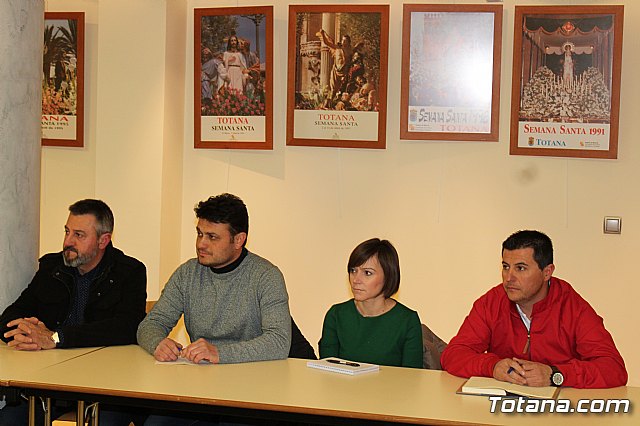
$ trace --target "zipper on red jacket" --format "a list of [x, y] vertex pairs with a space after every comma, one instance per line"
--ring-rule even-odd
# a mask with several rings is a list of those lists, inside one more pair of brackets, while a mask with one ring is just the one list
[[530, 343], [530, 332], [528, 329], [527, 334], [527, 339], [524, 347], [522, 353], [525, 354], [529, 355]]

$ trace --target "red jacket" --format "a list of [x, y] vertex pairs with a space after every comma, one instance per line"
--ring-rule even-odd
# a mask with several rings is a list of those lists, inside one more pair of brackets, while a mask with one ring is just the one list
[[546, 297], [534, 305], [531, 317], [530, 342], [528, 351], [524, 352], [528, 337], [526, 328], [515, 306], [508, 298], [502, 284], [495, 286], [476, 301], [457, 334], [451, 341], [441, 356], [442, 367], [450, 373], [461, 377], [480, 376], [492, 377], [495, 364], [502, 359], [516, 357], [555, 366], [564, 374], [564, 385], [579, 388], [607, 388], [625, 385], [628, 377], [624, 363], [609, 333], [604, 327], [602, 319], [586, 301], [565, 281], [552, 277], [549, 291]]

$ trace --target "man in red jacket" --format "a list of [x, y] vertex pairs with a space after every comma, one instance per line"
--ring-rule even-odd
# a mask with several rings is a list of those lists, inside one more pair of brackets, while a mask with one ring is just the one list
[[607, 388], [625, 385], [628, 378], [624, 362], [602, 320], [593, 309], [567, 282], [552, 276], [554, 271], [552, 242], [547, 235], [537, 231], [518, 231], [502, 243], [502, 283], [494, 287], [476, 301], [457, 334], [443, 352], [441, 360], [443, 368], [450, 373], [461, 377], [480, 376], [493, 377], [498, 380], [529, 386], [569, 386], [579, 388]]

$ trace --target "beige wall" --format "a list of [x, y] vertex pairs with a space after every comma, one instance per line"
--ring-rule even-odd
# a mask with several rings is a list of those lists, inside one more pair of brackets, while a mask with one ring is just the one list
[[[313, 345], [319, 338], [323, 316], [330, 305], [349, 298], [345, 267], [349, 253], [360, 241], [375, 236], [391, 239], [400, 253], [403, 279], [398, 299], [419, 312], [421, 319], [445, 339], [450, 339], [477, 297], [500, 280], [500, 243], [517, 229], [534, 228], [548, 232], [556, 246], [556, 275], [571, 282], [604, 318], [628, 366], [631, 385], [640, 386], [640, 357], [635, 310], [640, 291], [633, 279], [640, 245], [640, 198], [634, 184], [640, 180], [640, 147], [636, 142], [634, 125], [638, 115], [640, 52], [633, 44], [640, 36], [640, 7], [637, 1], [504, 1], [500, 143], [399, 141], [399, 123], [402, 1], [365, 1], [390, 5], [390, 33], [387, 150], [285, 147], [287, 2], [281, 1], [129, 0], [91, 1], [62, 0], [47, 3], [48, 10], [83, 10], [87, 13], [86, 102], [86, 148], [43, 148], [42, 177], [41, 253], [59, 249], [67, 206], [80, 197], [102, 197], [115, 209], [117, 245], [145, 262], [149, 271], [149, 299], [156, 299], [169, 274], [181, 262], [194, 255], [193, 205], [199, 200], [224, 191], [235, 193], [247, 202], [252, 220], [248, 248], [278, 264], [286, 278], [294, 317]], [[508, 155], [514, 4], [625, 4], [619, 160], [598, 160], [513, 156]], [[274, 151], [193, 150], [193, 7], [260, 5], [275, 3]], [[602, 223], [604, 215], [623, 216], [623, 235], [603, 235]]]

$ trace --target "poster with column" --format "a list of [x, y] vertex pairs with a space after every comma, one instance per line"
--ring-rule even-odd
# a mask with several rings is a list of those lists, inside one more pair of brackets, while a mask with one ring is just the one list
[[45, 12], [43, 48], [42, 87], [42, 108], [41, 125], [42, 137], [41, 142], [43, 146], [55, 146], [82, 147], [84, 139], [84, 12]]
[[513, 64], [510, 154], [522, 155], [598, 158], [617, 159], [622, 49], [623, 6], [550, 6], [528, 7], [515, 7], [514, 51]]
[[289, 51], [287, 105], [287, 145], [306, 146], [385, 149], [386, 141], [387, 60], [388, 49], [389, 5], [352, 5], [314, 6], [290, 5], [289, 10]]

